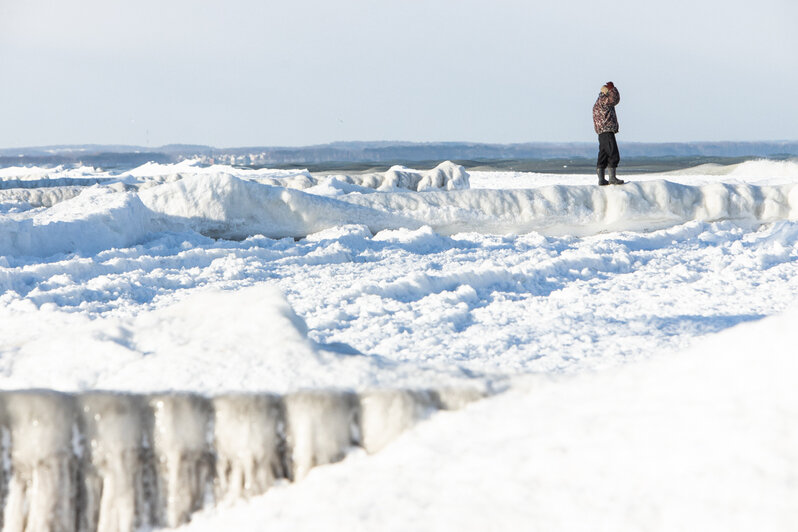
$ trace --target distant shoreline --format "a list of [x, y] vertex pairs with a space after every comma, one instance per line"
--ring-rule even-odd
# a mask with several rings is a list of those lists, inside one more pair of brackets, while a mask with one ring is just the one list
[[[470, 169], [554, 173], [593, 173], [597, 144], [586, 142], [560, 143], [488, 144], [457, 142], [419, 143], [398, 142], [340, 142], [306, 147], [251, 147], [219, 148], [197, 145], [170, 145], [153, 148], [117, 145], [82, 145], [0, 149], [0, 167], [23, 166], [51, 167], [61, 165], [73, 167], [82, 165], [114, 171], [131, 169], [149, 162], [171, 164], [190, 159], [205, 165], [222, 164], [245, 168], [299, 168], [321, 173], [383, 171], [396, 164], [423, 169], [432, 167], [444, 160], [450, 160]], [[781, 160], [798, 158], [798, 141], [773, 141], [769, 142], [620, 143], [623, 171], [639, 173], [670, 171], [710, 163], [726, 165], [753, 159]]]
[[[451, 161], [473, 171], [524, 172], [551, 174], [591, 174], [595, 172], [595, 158], [555, 158], [549, 159], [457, 160]], [[95, 157], [88, 157], [79, 161], [50, 158], [29, 157], [19, 158], [0, 157], [0, 168], [25, 166], [51, 168], [58, 166], [73, 167], [87, 166], [106, 171], [117, 172], [127, 171], [147, 163], [175, 164], [175, 161], [151, 156], [156, 154], [145, 153], [132, 156], [125, 154], [115, 157], [105, 154]], [[686, 169], [705, 164], [731, 165], [753, 160], [797, 160], [795, 156], [749, 157], [636, 157], [622, 158], [619, 173], [634, 174], [659, 173]], [[428, 170], [438, 165], [442, 160], [414, 161], [397, 160], [384, 162], [360, 162], [336, 161], [308, 164], [259, 164], [255, 165], [237, 164], [230, 165], [236, 168], [261, 169], [261, 168], [306, 170], [317, 175], [384, 172], [396, 164], [420, 170]]]
[[[576, 158], [570, 159], [559, 158], [555, 159], [522, 159], [482, 161], [478, 160], [453, 160], [453, 162], [473, 171], [527, 172], [551, 174], [591, 174], [595, 172], [596, 158]], [[622, 159], [618, 172], [639, 174], [666, 172], [690, 168], [705, 164], [715, 164], [723, 166], [737, 164], [751, 160], [765, 159], [770, 160], [792, 160], [798, 158], [790, 156], [776, 156], [772, 157], [635, 157]], [[261, 166], [276, 169], [305, 169], [314, 174], [322, 174], [384, 172], [395, 164], [412, 167], [419, 170], [431, 169], [442, 161], [396, 161], [382, 164], [366, 163], [325, 163], [305, 165], [275, 165]], [[257, 166], [250, 168], [262, 168]]]

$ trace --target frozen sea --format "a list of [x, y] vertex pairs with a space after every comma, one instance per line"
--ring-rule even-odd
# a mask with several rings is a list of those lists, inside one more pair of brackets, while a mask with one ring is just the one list
[[798, 509], [798, 393], [794, 393], [798, 274], [798, 162], [750, 161], [730, 166], [709, 165], [662, 174], [624, 175], [626, 186], [596, 187], [595, 176], [473, 171], [445, 162], [429, 172], [396, 167], [384, 173], [322, 176], [299, 170], [251, 170], [186, 162], [170, 165], [150, 164], [120, 173], [88, 168], [0, 168], [0, 385], [1, 389], [108, 390], [139, 392], [283, 392], [312, 388], [344, 389], [470, 387], [495, 395], [458, 412], [437, 413], [373, 457], [354, 452], [341, 463], [314, 470], [301, 484], [278, 487], [251, 501], [198, 514], [189, 529], [422, 530], [786, 529]]

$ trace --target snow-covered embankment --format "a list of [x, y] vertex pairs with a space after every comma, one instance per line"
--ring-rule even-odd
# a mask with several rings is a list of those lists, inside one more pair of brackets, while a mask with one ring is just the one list
[[[588, 235], [616, 230], [653, 231], [692, 221], [732, 221], [754, 225], [776, 221], [798, 219], [798, 188], [794, 184], [762, 185], [714, 183], [697, 186], [683, 185], [660, 180], [609, 187], [558, 185], [516, 190], [469, 190], [467, 176], [461, 167], [449, 164], [427, 172], [390, 170], [378, 180], [360, 176], [360, 181], [376, 188], [353, 184], [334, 176], [306, 190], [266, 184], [228, 174], [199, 174], [125, 193], [117, 187], [91, 187], [76, 197], [57, 202], [57, 188], [49, 196], [33, 198], [47, 209], [31, 209], [6, 215], [0, 221], [0, 255], [48, 256], [56, 253], [93, 252], [114, 247], [128, 247], [145, 241], [151, 233], [194, 231], [213, 238], [240, 239], [256, 235], [300, 238], [323, 230], [349, 224], [365, 225], [373, 234], [388, 229], [429, 227], [443, 235], [467, 232], [501, 234]], [[24, 189], [20, 200], [31, 201], [31, 193]]]

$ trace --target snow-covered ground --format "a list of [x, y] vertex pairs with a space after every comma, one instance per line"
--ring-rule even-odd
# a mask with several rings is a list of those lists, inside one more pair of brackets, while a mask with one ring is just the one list
[[209, 532], [227, 528], [242, 531], [275, 530], [424, 531], [453, 530], [611, 531], [628, 530], [794, 531], [798, 499], [798, 395], [795, 384], [798, 374], [796, 350], [798, 306], [784, 315], [741, 326], [699, 342], [686, 352], [598, 373], [551, 379], [528, 378], [509, 391], [456, 412], [437, 413], [376, 455], [352, 454], [345, 462], [313, 470], [300, 484], [280, 486], [245, 504], [206, 511], [183, 529], [187, 532]]
[[288, 392], [297, 389], [462, 386], [505, 392], [460, 412], [437, 414], [374, 457], [353, 455], [342, 464], [314, 470], [302, 484], [275, 489], [248, 504], [199, 516], [196, 528], [372, 529], [679, 529], [684, 521], [703, 529], [779, 529], [798, 508], [795, 366], [793, 359], [795, 308], [778, 318], [798, 297], [798, 163], [752, 161], [729, 167], [706, 166], [667, 174], [634, 176], [622, 187], [596, 187], [593, 176], [464, 171], [451, 163], [423, 173], [397, 167], [384, 174], [315, 176], [307, 172], [151, 164], [117, 175], [90, 169], [0, 169], [0, 389], [47, 388], [62, 390], [190, 391], [208, 394], [230, 391]]

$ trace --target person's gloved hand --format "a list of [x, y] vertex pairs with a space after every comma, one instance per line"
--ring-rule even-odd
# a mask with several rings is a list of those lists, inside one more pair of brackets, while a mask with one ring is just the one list
[[603, 86], [602, 86], [600, 91], [601, 93], [606, 95], [609, 91], [609, 88], [605, 85]]

